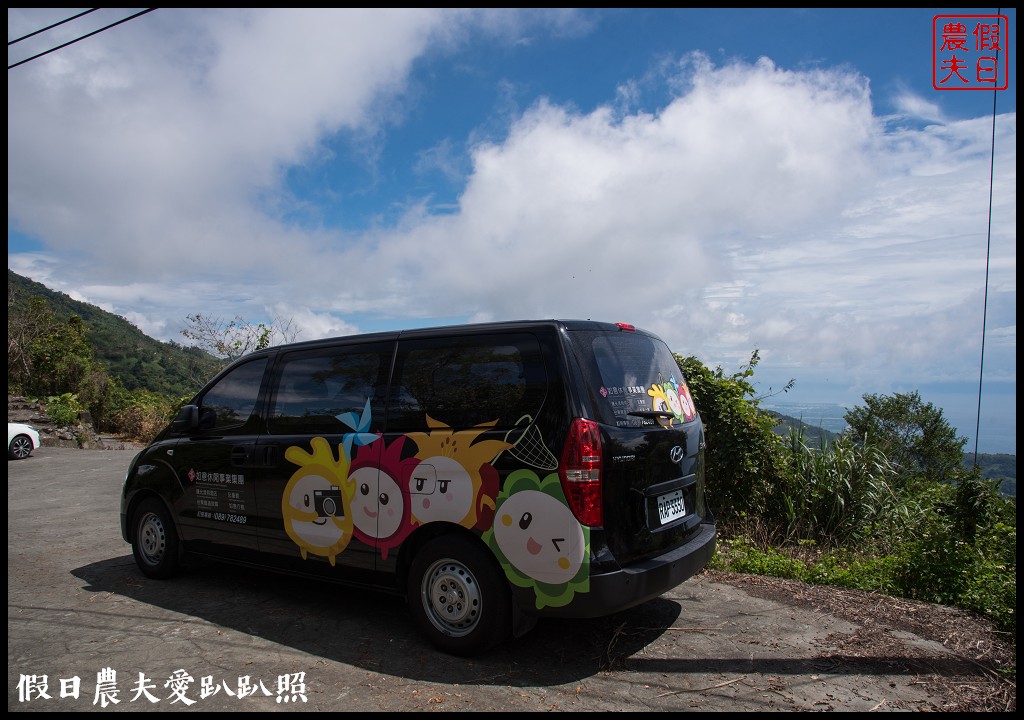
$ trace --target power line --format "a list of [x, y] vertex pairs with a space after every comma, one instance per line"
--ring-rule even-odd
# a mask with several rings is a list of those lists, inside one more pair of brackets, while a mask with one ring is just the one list
[[[978, 468], [978, 452], [980, 429], [984, 362], [985, 340], [987, 321], [987, 312], [991, 248], [991, 238], [994, 172], [994, 165], [998, 90], [993, 89], [992, 121], [990, 163], [988, 218], [986, 258], [981, 343], [981, 349], [979, 369], [978, 402], [975, 435], [974, 460], [974, 467]], [[996, 67], [998, 68], [999, 48], [996, 48]], [[1001, 8], [997, 8], [997, 15], [1001, 15]]]
[[8, 41], [8, 46], [9, 46], [26, 39], [81, 17], [99, 9], [100, 8], [92, 8], [66, 19], [50, 25], [41, 29], [28, 34], [14, 40]]
[[45, 55], [92, 36], [157, 9], [158, 8], [149, 8], [133, 15], [92, 32], [43, 52], [8, 66], [9, 70], [13, 68]]

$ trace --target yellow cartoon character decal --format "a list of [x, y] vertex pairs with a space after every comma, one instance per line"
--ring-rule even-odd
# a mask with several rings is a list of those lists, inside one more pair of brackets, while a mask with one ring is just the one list
[[665, 385], [659, 384], [654, 384], [651, 388], [647, 390], [647, 394], [652, 397], [652, 402], [651, 409], [660, 412], [668, 412], [672, 413], [673, 417], [658, 418], [658, 422], [663, 425], [671, 426], [679, 414], [677, 410], [674, 410], [671, 398], [674, 397], [675, 406], [678, 406], [678, 395], [671, 392]]
[[689, 389], [684, 380], [677, 382], [674, 377], [661, 384], [653, 384], [647, 393], [652, 399], [652, 410], [672, 413], [673, 418], [664, 420], [662, 424], [671, 425], [675, 420], [681, 423], [691, 421], [694, 417], [696, 412]]
[[510, 448], [511, 444], [502, 440], [477, 440], [478, 436], [495, 425], [497, 421], [480, 424], [471, 429], [455, 432], [448, 426], [427, 416], [428, 433], [410, 433], [407, 437], [416, 443], [418, 450], [416, 457], [420, 462], [409, 481], [413, 522], [417, 525], [435, 521], [449, 521], [469, 528], [487, 526], [493, 514], [498, 486], [498, 476], [491, 463], [501, 452]]
[[286, 459], [299, 467], [288, 482], [282, 497], [282, 512], [286, 532], [299, 547], [303, 559], [307, 559], [309, 553], [326, 557], [333, 567], [337, 556], [347, 547], [353, 536], [353, 523], [349, 509], [355, 488], [348, 476], [349, 459], [339, 446], [339, 459], [335, 459], [329, 443], [322, 436], [311, 440], [311, 453], [297, 446], [288, 447], [285, 453]]

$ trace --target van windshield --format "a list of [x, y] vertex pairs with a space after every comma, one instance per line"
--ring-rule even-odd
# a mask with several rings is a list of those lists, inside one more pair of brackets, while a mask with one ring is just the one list
[[622, 427], [673, 426], [697, 420], [697, 414], [689, 388], [669, 348], [658, 338], [639, 332], [602, 332], [580, 331], [569, 333], [582, 358], [590, 358], [592, 362], [584, 361], [591, 384], [590, 389], [602, 422]]

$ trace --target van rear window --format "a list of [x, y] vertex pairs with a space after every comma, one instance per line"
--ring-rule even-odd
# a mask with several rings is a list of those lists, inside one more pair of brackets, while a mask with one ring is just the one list
[[[679, 424], [695, 420], [696, 412], [688, 386], [670, 350], [660, 339], [644, 333], [598, 332], [581, 331], [570, 333], [590, 377], [591, 389], [602, 422], [622, 427], [637, 427]], [[629, 413], [646, 413], [641, 416]]]

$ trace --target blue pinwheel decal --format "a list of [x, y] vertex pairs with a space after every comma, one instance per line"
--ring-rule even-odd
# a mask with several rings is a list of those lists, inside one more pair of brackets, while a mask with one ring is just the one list
[[348, 412], [337, 415], [336, 418], [356, 432], [348, 433], [343, 436], [343, 446], [346, 456], [351, 459], [353, 446], [365, 446], [378, 439], [379, 435], [368, 432], [371, 422], [371, 414], [370, 399], [368, 398], [362, 414], [358, 417], [355, 412]]

